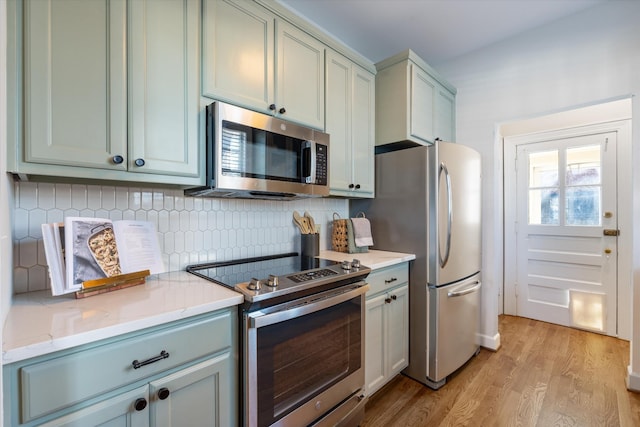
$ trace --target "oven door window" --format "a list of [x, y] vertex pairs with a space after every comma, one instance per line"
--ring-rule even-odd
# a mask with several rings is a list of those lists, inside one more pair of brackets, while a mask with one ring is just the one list
[[237, 177], [254, 178], [290, 182], [303, 182], [303, 155], [305, 140], [294, 138], [231, 122], [222, 121], [222, 156], [221, 163], [223, 175]]
[[257, 358], [258, 426], [266, 426], [272, 424], [312, 398], [361, 368], [361, 298], [358, 297], [320, 311], [257, 329]]

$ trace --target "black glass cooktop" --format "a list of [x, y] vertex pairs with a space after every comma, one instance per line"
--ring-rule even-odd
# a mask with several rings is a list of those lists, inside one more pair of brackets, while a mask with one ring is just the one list
[[331, 270], [309, 271], [308, 270], [324, 269], [341, 263], [337, 261], [318, 258], [303, 257], [295, 253], [291, 253], [227, 261], [191, 265], [187, 267], [187, 271], [209, 279], [219, 284], [232, 288], [237, 284], [250, 281], [252, 278], [265, 279], [270, 275], [281, 276], [290, 276], [292, 280], [299, 282], [339, 274]]
[[245, 300], [253, 303], [278, 298], [293, 298], [302, 293], [310, 293], [314, 289], [325, 289], [361, 280], [369, 274], [370, 268], [346, 261], [347, 266], [341, 262], [318, 258], [303, 257], [295, 253], [282, 254], [220, 262], [205, 263], [187, 266], [188, 272], [216, 283], [231, 288], [245, 296]]

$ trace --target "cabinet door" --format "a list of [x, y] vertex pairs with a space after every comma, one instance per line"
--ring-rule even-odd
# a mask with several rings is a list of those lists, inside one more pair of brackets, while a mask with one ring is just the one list
[[325, 49], [324, 45], [303, 31], [279, 19], [276, 23], [277, 40], [276, 99], [276, 111], [284, 118], [319, 129], [324, 129], [325, 93], [325, 83], [324, 68]]
[[437, 91], [436, 98], [435, 137], [439, 138], [444, 141], [448, 141], [455, 142], [455, 96], [442, 86], [438, 86]]
[[381, 295], [366, 300], [365, 334], [365, 392], [369, 396], [382, 386], [386, 381], [386, 367], [385, 353], [387, 345], [385, 327], [386, 329], [386, 294]]
[[373, 197], [375, 186], [375, 167], [374, 156], [375, 134], [375, 79], [374, 75], [354, 64], [353, 69], [353, 86], [352, 119], [352, 159], [353, 181], [356, 193], [361, 196]]
[[125, 170], [126, 165], [111, 162], [114, 155], [126, 156], [127, 134], [127, 106], [125, 48], [126, 22], [126, 0], [101, 1], [51, 0], [24, 1], [24, 79], [25, 131], [24, 160], [28, 162]]
[[410, 104], [411, 108], [410, 117], [410, 132], [413, 137], [420, 139], [426, 142], [433, 142], [435, 138], [434, 135], [434, 103], [436, 92], [436, 84], [428, 75], [428, 74], [414, 64], [411, 64], [410, 97]]
[[404, 285], [390, 291], [389, 295], [392, 300], [387, 306], [388, 314], [387, 318], [388, 344], [388, 355], [387, 362], [389, 370], [388, 374], [388, 379], [393, 377], [408, 365], [408, 320], [409, 322], [408, 303], [408, 285]]
[[128, 166], [130, 171], [197, 177], [199, 170], [198, 142], [199, 90], [199, 27], [200, 0], [136, 0], [130, 2], [129, 39], [129, 63], [130, 125]]
[[232, 355], [229, 351], [218, 356], [180, 371], [161, 379], [150, 383], [151, 416], [150, 421], [152, 426], [184, 426], [187, 419], [187, 425], [198, 426], [229, 426], [236, 425], [237, 390], [232, 376], [235, 372]]
[[252, 2], [224, 0], [204, 0], [203, 13], [203, 95], [211, 98], [223, 100], [264, 111], [269, 111], [268, 106], [274, 102], [274, 41], [275, 33], [274, 26], [275, 18], [271, 13]]
[[149, 406], [145, 403], [144, 408], [136, 410], [136, 402], [143, 398], [145, 402], [149, 402], [148, 390], [148, 386], [146, 385], [131, 391], [126, 392], [101, 402], [41, 425], [44, 427], [70, 427], [97, 426], [142, 427], [149, 426]]
[[352, 107], [351, 84], [351, 61], [344, 57], [332, 51], [327, 51], [326, 84], [327, 91], [326, 104], [326, 132], [330, 134], [330, 190], [344, 196], [344, 192], [349, 190], [349, 186], [352, 182], [352, 137], [351, 114]]

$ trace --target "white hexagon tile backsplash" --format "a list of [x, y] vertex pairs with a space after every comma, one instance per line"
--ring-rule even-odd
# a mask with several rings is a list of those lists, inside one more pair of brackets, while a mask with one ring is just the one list
[[42, 243], [41, 223], [62, 222], [68, 216], [102, 217], [114, 220], [127, 219], [147, 220], [156, 224], [164, 262], [167, 271], [181, 270], [192, 263], [240, 258], [300, 250], [299, 232], [292, 221], [292, 211], [309, 211], [321, 226], [321, 249], [330, 248], [330, 225], [335, 211], [346, 219], [348, 212], [348, 201], [344, 199], [310, 199], [294, 201], [276, 201], [185, 197], [182, 190], [102, 186], [93, 185], [16, 182], [14, 189], [13, 233], [14, 253], [14, 294], [50, 288], [47, 266]]

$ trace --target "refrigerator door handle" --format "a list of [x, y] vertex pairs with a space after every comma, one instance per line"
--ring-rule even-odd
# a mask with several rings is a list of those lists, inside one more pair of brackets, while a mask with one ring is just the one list
[[451, 246], [451, 239], [453, 215], [453, 203], [452, 194], [451, 179], [447, 168], [444, 162], [441, 161], [439, 171], [439, 180], [444, 172], [447, 192], [447, 228], [446, 249], [444, 257], [439, 249], [439, 259], [440, 267], [443, 268], [445, 267], [449, 259]]
[[476, 281], [472, 286], [462, 289], [464, 290], [456, 291], [451, 291], [447, 293], [448, 298], [449, 297], [457, 297], [466, 295], [471, 293], [477, 290], [481, 287], [481, 283], [480, 281]]

